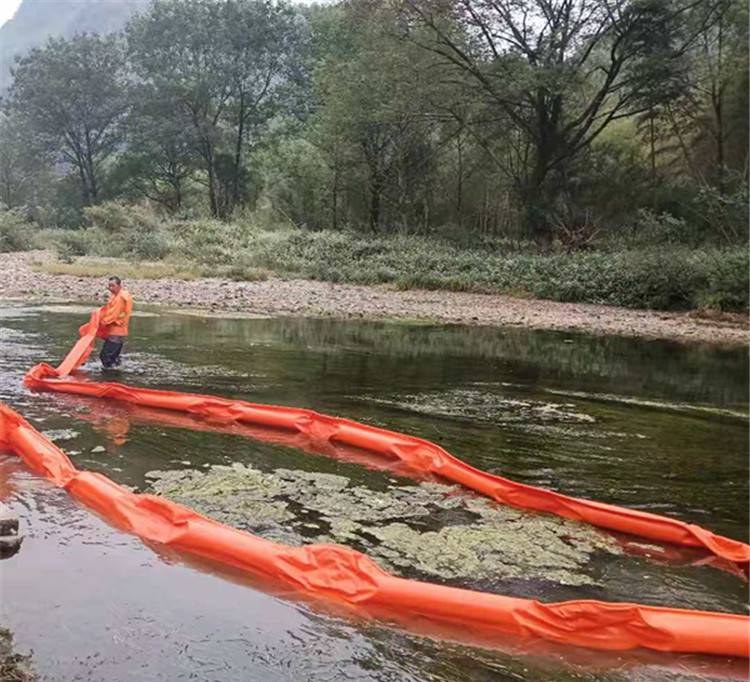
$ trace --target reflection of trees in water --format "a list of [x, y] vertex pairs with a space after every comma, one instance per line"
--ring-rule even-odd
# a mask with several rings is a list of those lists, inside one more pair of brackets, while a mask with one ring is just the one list
[[[267, 363], [266, 372], [273, 372], [274, 359], [261, 352], [264, 347], [295, 349], [310, 356], [336, 352], [339, 362], [357, 363], [359, 372], [374, 372], [384, 378], [397, 370], [421, 378], [441, 377], [476, 380], [478, 374], [484, 374], [488, 380], [521, 381], [532, 384], [541, 380], [558, 382], [575, 378], [577, 388], [607, 389], [620, 394], [657, 396], [722, 404], [745, 404], [748, 399], [747, 382], [748, 360], [745, 352], [607, 336], [600, 337], [549, 331], [480, 327], [415, 325], [309, 319], [232, 319], [166, 316], [139, 321], [139, 332], [184, 355], [192, 349], [205, 357], [206, 348], [221, 356], [224, 362], [242, 362], [242, 349], [253, 350], [253, 358]], [[501, 362], [489, 371], [466, 361], [472, 359]], [[356, 356], [366, 355], [367, 360], [342, 357], [347, 350]]]

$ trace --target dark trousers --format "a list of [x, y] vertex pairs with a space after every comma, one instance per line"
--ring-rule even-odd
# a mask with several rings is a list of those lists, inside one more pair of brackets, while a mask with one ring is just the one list
[[108, 337], [104, 342], [99, 356], [104, 368], [111, 368], [120, 364], [120, 356], [124, 343], [125, 336], [113, 336]]

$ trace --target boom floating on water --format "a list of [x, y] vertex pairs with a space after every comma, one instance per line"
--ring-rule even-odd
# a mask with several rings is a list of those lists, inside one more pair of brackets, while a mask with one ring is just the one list
[[[265, 576], [300, 593], [373, 612], [402, 612], [414, 617], [468, 628], [485, 635], [533, 638], [597, 649], [623, 650], [641, 647], [661, 651], [702, 653], [747, 657], [750, 653], [750, 618], [740, 615], [587, 600], [543, 604], [536, 601], [478, 592], [399, 578], [389, 574], [362, 553], [340, 545], [310, 545], [295, 549], [219, 524], [173, 502], [154, 496], [133, 493], [100, 474], [78, 471], [64, 453], [10, 409], [0, 405], [0, 443], [18, 454], [26, 464], [116, 525], [150, 541]], [[25, 381], [28, 387], [123, 401], [135, 405], [187, 413], [218, 423], [254, 424], [306, 435], [312, 442], [345, 444], [401, 462], [416, 472], [434, 474], [509, 505], [549, 513], [665, 543], [701, 548], [744, 567], [750, 560], [750, 545], [715, 534], [704, 528], [662, 516], [568, 496], [516, 482], [475, 469], [429, 441], [301, 409], [263, 405], [196, 394], [138, 388], [112, 383], [98, 383], [65, 378], [88, 358], [99, 329], [99, 309], [80, 330], [80, 338], [57, 369], [43, 363], [28, 371]]]

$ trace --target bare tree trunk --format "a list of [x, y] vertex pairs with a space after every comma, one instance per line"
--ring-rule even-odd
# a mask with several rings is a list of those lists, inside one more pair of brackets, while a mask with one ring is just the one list
[[526, 183], [523, 199], [526, 207], [525, 216], [526, 227], [530, 236], [545, 250], [551, 245], [552, 236], [550, 232], [550, 211], [554, 202], [552, 194], [554, 190], [550, 187], [548, 179], [558, 145], [558, 133], [547, 109], [544, 93], [540, 91], [537, 95], [536, 116], [536, 126], [537, 130], [533, 166], [530, 178]]
[[92, 156], [89, 150], [87, 153], [87, 158], [86, 162], [90, 193], [91, 199], [93, 203], [97, 203], [99, 192]]
[[546, 188], [547, 171], [545, 158], [541, 156], [541, 150], [538, 150], [538, 155], [532, 175], [524, 193], [525, 215], [525, 223], [528, 234], [545, 250], [551, 243], [551, 236], [549, 226], [549, 210], [551, 201]]
[[711, 88], [711, 97], [716, 123], [716, 156], [718, 171], [718, 189], [723, 196], [726, 192], [725, 170], [724, 167], [725, 162], [723, 108], [723, 77], [722, 70], [723, 66], [722, 62], [723, 58], [723, 16], [719, 18], [718, 29], [717, 46], [718, 52], [717, 57], [716, 78], [713, 80]]
[[15, 208], [12, 201], [12, 187], [10, 179], [4, 178], [3, 186], [2, 201], [9, 209]]
[[460, 228], [462, 224], [463, 181], [463, 140], [460, 131], [457, 137], [457, 171], [456, 210], [457, 222]]
[[178, 165], [173, 165], [171, 182], [173, 189], [173, 212], [178, 212], [182, 207], [183, 198], [182, 187], [182, 178], [180, 174]]
[[98, 196], [98, 188], [95, 175], [95, 171], [93, 159], [92, 145], [90, 133], [88, 127], [86, 127], [84, 140], [85, 146], [83, 150], [85, 154], [83, 159], [84, 163], [84, 174], [88, 183], [89, 196], [92, 203], [96, 203]]
[[79, 173], [81, 184], [81, 190], [82, 202], [85, 207], [91, 204], [91, 200], [90, 196], [89, 187], [87, 180], [83, 162], [82, 163], [82, 159], [77, 165]]
[[210, 208], [212, 216], [215, 218], [219, 218], [220, 214], [217, 191], [216, 190], [216, 177], [212, 150], [207, 153], [207, 162], [208, 184]]
[[656, 207], [656, 189], [657, 185], [656, 174], [656, 161], [655, 138], [654, 115], [653, 108], [649, 110], [649, 123], [650, 145], [651, 180], [652, 207]]
[[233, 174], [232, 199], [232, 208], [238, 204], [240, 199], [240, 179], [242, 155], [242, 147], [244, 135], [245, 113], [245, 96], [243, 91], [240, 96], [239, 105], [238, 134], [237, 132]]
[[369, 218], [370, 226], [373, 231], [378, 231], [381, 223], [381, 198], [383, 186], [380, 179], [377, 175], [371, 180], [370, 187], [370, 199]]
[[339, 166], [338, 161], [335, 161], [333, 171], [332, 198], [332, 230], [338, 230], [338, 205], [339, 183]]

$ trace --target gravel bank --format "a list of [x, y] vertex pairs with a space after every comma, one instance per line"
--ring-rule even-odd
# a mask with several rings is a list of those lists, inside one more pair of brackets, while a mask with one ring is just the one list
[[[747, 317], [739, 315], [723, 315], [710, 320], [691, 313], [670, 313], [588, 304], [559, 303], [551, 301], [520, 299], [507, 296], [419, 290], [397, 291], [385, 286], [367, 286], [272, 278], [266, 281], [248, 282], [214, 279], [184, 281], [167, 279], [153, 280], [129, 280], [125, 283], [137, 302], [250, 314], [287, 315], [333, 317], [345, 319], [393, 319], [575, 331], [645, 338], [654, 338], [732, 346], [746, 345], [749, 339]], [[0, 254], [0, 298], [49, 299], [71, 301], [90, 301], [104, 298], [105, 284], [104, 279], [40, 273], [32, 270], [32, 262], [47, 256], [38, 252]]]

